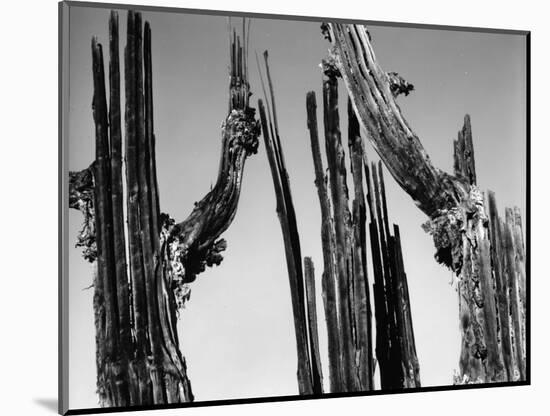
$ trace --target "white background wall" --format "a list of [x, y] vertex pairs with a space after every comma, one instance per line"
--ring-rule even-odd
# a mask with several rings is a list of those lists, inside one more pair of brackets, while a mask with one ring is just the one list
[[[2, 10], [1, 84], [0, 183], [1, 196], [0, 221], [2, 263], [0, 313], [2, 335], [0, 343], [1, 359], [0, 414], [53, 414], [57, 389], [57, 4], [53, 1], [4, 2]], [[547, 405], [543, 395], [549, 389], [548, 374], [550, 369], [545, 353], [548, 347], [546, 293], [550, 289], [547, 275], [543, 269], [548, 222], [545, 216], [548, 142], [546, 130], [549, 62], [548, 54], [550, 37], [544, 2], [527, 0], [522, 2], [484, 1], [439, 2], [426, 0], [379, 2], [278, 0], [267, 4], [242, 0], [228, 2], [208, 0], [198, 1], [139, 0], [140, 4], [197, 8], [225, 9], [269, 13], [326, 16], [375, 20], [532, 30], [532, 246], [532, 387], [523, 387], [310, 401], [199, 408], [147, 413], [167, 415], [189, 415], [326, 414], [358, 411], [373, 414], [463, 414], [467, 412], [502, 414], [542, 414]]]

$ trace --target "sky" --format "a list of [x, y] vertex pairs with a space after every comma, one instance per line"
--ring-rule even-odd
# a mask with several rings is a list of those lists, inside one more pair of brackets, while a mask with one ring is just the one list
[[[178, 331], [196, 401], [297, 394], [295, 341], [289, 286], [281, 232], [275, 209], [275, 196], [262, 137], [259, 152], [247, 159], [240, 202], [233, 224], [222, 236], [229, 242], [221, 265], [202, 272], [193, 284], [190, 301], [180, 315]], [[421, 141], [435, 166], [452, 173], [453, 144], [466, 113], [471, 115], [478, 184], [482, 190], [493, 189], [501, 213], [505, 206], [518, 206], [525, 215], [526, 184], [526, 59], [525, 38], [519, 35], [379, 26], [369, 26], [377, 59], [384, 70], [397, 72], [416, 87], [411, 95], [397, 99], [403, 113]], [[151, 22], [156, 149], [161, 210], [181, 222], [191, 212], [194, 202], [202, 199], [216, 179], [221, 145], [220, 125], [226, 116], [228, 92], [228, 42], [226, 17], [154, 12], [145, 12], [142, 19]], [[307, 91], [316, 91], [318, 106], [322, 101], [322, 75], [318, 63], [327, 56], [328, 42], [322, 38], [318, 23], [255, 18], [251, 21], [250, 52], [269, 50], [271, 72], [274, 83], [282, 146], [289, 174], [300, 236], [302, 255], [312, 257], [316, 268], [320, 346], [326, 385], [328, 381], [326, 330], [321, 295], [322, 254], [320, 233], [321, 221], [307, 126], [305, 100]], [[457, 295], [452, 283], [452, 273], [435, 262], [432, 239], [420, 227], [427, 219], [385, 170], [386, 188], [390, 220], [400, 225], [422, 386], [451, 385], [453, 373], [457, 369], [460, 343]], [[66, 143], [70, 171], [86, 168], [94, 158], [94, 129], [91, 107], [92, 98], [91, 37], [96, 35], [107, 50], [109, 10], [71, 6], [69, 20], [69, 87], [68, 136]], [[69, 405], [72, 409], [98, 407], [95, 389], [95, 348], [92, 300], [92, 267], [81, 258], [80, 250], [73, 247], [83, 219], [78, 211], [69, 211]], [[252, 53], [249, 65], [254, 108], [261, 93], [258, 73]], [[340, 112], [342, 139], [347, 150], [346, 93], [340, 82]], [[126, 11], [120, 11], [120, 50], [125, 46]], [[379, 160], [371, 146], [366, 147], [370, 160]]]

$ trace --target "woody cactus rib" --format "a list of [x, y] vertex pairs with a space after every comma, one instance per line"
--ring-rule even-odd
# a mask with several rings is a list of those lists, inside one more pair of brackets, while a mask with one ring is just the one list
[[[303, 395], [318, 394], [322, 393], [322, 375], [315, 356], [315, 348], [316, 342], [308, 332], [308, 318], [314, 318], [306, 309], [306, 296], [300, 244], [295, 211], [279, 133], [273, 86], [268, 61], [268, 52], [264, 51], [265, 70], [269, 88], [269, 100], [267, 95], [263, 79], [261, 78], [265, 101], [259, 100], [258, 104], [265, 145], [273, 182], [276, 200], [276, 209], [282, 232], [289, 281], [297, 351], [297, 377], [299, 394]], [[261, 77], [262, 72], [259, 67]]]
[[353, 341], [353, 325], [352, 321], [353, 311], [350, 291], [352, 287], [351, 276], [347, 269], [348, 265], [348, 260], [351, 256], [351, 237], [348, 232], [351, 227], [351, 215], [348, 208], [349, 202], [346, 180], [345, 153], [342, 144], [339, 123], [337, 78], [329, 71], [325, 71], [325, 77], [323, 81], [323, 98], [325, 142], [328, 169], [329, 187], [333, 212], [332, 220], [334, 225], [335, 245], [335, 252], [338, 299], [337, 303], [340, 329], [340, 336], [342, 340], [343, 381], [345, 390], [355, 391], [359, 389], [358, 380], [354, 371], [355, 363], [355, 357]]
[[339, 334], [339, 324], [336, 296], [336, 279], [335, 240], [330, 200], [328, 195], [327, 184], [328, 180], [323, 165], [318, 134], [316, 97], [314, 92], [308, 92], [306, 98], [307, 122], [310, 138], [315, 175], [315, 185], [317, 189], [321, 213], [321, 238], [323, 254], [323, 262], [324, 270], [322, 276], [322, 289], [327, 328], [330, 392], [344, 391], [343, 383], [342, 340]]
[[353, 231], [352, 242], [353, 276], [354, 322], [356, 337], [356, 349], [361, 356], [357, 366], [359, 377], [359, 382], [361, 390], [369, 390], [373, 389], [374, 366], [372, 352], [372, 314], [370, 300], [370, 292], [367, 268], [366, 213], [365, 195], [363, 185], [363, 161], [365, 157], [361, 140], [359, 125], [348, 98], [347, 112], [348, 118], [348, 143], [350, 159], [350, 164], [354, 187], [354, 196], [352, 212], [353, 217], [352, 224]]
[[407, 281], [405, 270], [400, 238], [399, 227], [394, 223], [392, 236], [390, 232], [382, 165], [379, 161], [378, 167], [373, 163], [370, 168], [365, 162], [365, 170], [367, 178], [369, 206], [376, 206], [376, 211], [371, 210], [371, 252], [373, 257], [374, 273], [374, 299], [377, 329], [376, 354], [380, 367], [381, 389], [396, 389], [416, 387], [420, 387], [419, 367], [416, 351]]
[[[355, 198], [353, 202], [353, 217], [348, 209], [349, 199], [346, 182], [345, 153], [342, 143], [339, 125], [338, 98], [338, 88], [336, 75], [325, 61], [323, 68], [325, 75], [323, 82], [323, 114], [326, 152], [328, 165], [327, 175], [323, 166], [317, 126], [316, 101], [315, 92], [308, 92], [306, 98], [307, 126], [309, 131], [315, 176], [315, 180], [321, 209], [321, 233], [324, 271], [322, 278], [322, 290], [327, 328], [330, 388], [331, 392], [365, 391], [373, 388], [372, 377], [370, 311], [364, 235], [365, 218], [364, 199], [361, 170], [361, 150], [356, 146], [359, 133], [351, 120], [349, 124], [349, 135], [350, 155], [354, 184]], [[358, 171], [357, 166], [358, 159], [360, 163]]]
[[[180, 351], [176, 325], [178, 308], [188, 299], [189, 285], [205, 267], [220, 264], [226, 243], [218, 238], [229, 226], [235, 216], [246, 158], [257, 151], [259, 126], [248, 103], [249, 92], [245, 55], [240, 44], [240, 38], [234, 34], [231, 44], [232, 52], [229, 113], [222, 127], [222, 153], [216, 186], [199, 202], [186, 220], [177, 224], [168, 215], [160, 213], [155, 154], [155, 138], [153, 124], [151, 30], [147, 21], [142, 32], [141, 14], [129, 10], [125, 54], [125, 152], [123, 156], [120, 120], [120, 88], [118, 36], [118, 14], [112, 11], [109, 23], [110, 79], [109, 109], [106, 98], [102, 48], [95, 37], [92, 42], [94, 93], [93, 105], [96, 139], [96, 158], [90, 167], [80, 172], [71, 172], [69, 206], [84, 213], [84, 226], [76, 245], [84, 247], [84, 258], [98, 264], [94, 279], [94, 309], [96, 332], [97, 385], [100, 405], [106, 407], [176, 403], [194, 400], [187, 374], [185, 359]], [[122, 181], [122, 157], [126, 159], [126, 185]], [[129, 275], [126, 269], [126, 243], [129, 251]], [[127, 204], [125, 219], [122, 204], [125, 191]], [[124, 219], [128, 224], [128, 242], [125, 241]]]

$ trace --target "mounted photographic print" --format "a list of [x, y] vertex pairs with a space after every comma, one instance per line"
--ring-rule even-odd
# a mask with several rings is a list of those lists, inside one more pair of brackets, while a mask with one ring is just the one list
[[60, 183], [62, 230], [60, 293], [60, 413], [67, 414], [287, 400], [529, 384], [529, 32], [165, 8], [64, 2], [60, 4]]

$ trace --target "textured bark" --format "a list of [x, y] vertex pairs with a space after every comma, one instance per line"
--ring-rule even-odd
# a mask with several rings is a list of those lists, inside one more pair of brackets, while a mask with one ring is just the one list
[[152, 240], [159, 236], [153, 236], [151, 230], [151, 210], [149, 182], [147, 176], [148, 158], [147, 143], [145, 133], [145, 115], [143, 81], [143, 43], [141, 14], [135, 14], [134, 38], [136, 54], [134, 67], [136, 68], [135, 79], [135, 87], [132, 92], [135, 97], [135, 106], [133, 110], [136, 115], [135, 125], [136, 131], [136, 145], [137, 149], [136, 168], [138, 186], [139, 190], [137, 207], [139, 211], [139, 224], [141, 240], [141, 247], [143, 258], [145, 308], [147, 316], [147, 336], [149, 340], [149, 353], [153, 359], [149, 369], [154, 403], [166, 403], [166, 397], [162, 374], [163, 370], [164, 352], [161, 348], [161, 341], [159, 336], [160, 322], [157, 302], [156, 281], [159, 277], [153, 263], [154, 257]]
[[403, 367], [403, 387], [407, 388], [412, 387], [421, 387], [419, 365], [416, 350], [415, 338], [412, 321], [412, 317], [408, 287], [404, 264], [399, 227], [394, 223], [394, 233], [396, 256], [397, 271], [396, 275], [397, 285], [397, 310], [401, 315], [402, 326], [400, 327], [401, 345], [401, 352]]
[[485, 203], [482, 196], [476, 191], [475, 159], [474, 161], [470, 117], [465, 116], [463, 129], [458, 132], [458, 139], [454, 142], [455, 174], [457, 178], [464, 178], [474, 192], [467, 202], [460, 205], [458, 213], [464, 225], [461, 241], [464, 261], [460, 270], [461, 278], [457, 285], [461, 302], [461, 312], [460, 319], [463, 336], [462, 343], [463, 347], [460, 363], [461, 375], [472, 381], [502, 381], [505, 377], [502, 349], [499, 344], [495, 281], [493, 269], [497, 267], [491, 257], [491, 244], [488, 225], [489, 221], [485, 211]]
[[[321, 229], [324, 269], [323, 278], [323, 295], [328, 335], [330, 388], [332, 392], [366, 391], [373, 388], [372, 328], [367, 271], [366, 234], [366, 210], [362, 171], [365, 157], [359, 131], [359, 125], [350, 104], [348, 108], [349, 123], [348, 140], [354, 189], [353, 216], [350, 212], [345, 163], [345, 155], [339, 127], [337, 71], [330, 61], [324, 61], [323, 66], [325, 77], [323, 83], [323, 108], [328, 175], [324, 173], [317, 128], [315, 95], [311, 91], [306, 98], [307, 121], [310, 137], [317, 189], [321, 208]], [[419, 385], [418, 372], [406, 282], [400, 244], [387, 245], [394, 237], [390, 236], [383, 182], [376, 179], [376, 195], [380, 230], [383, 234], [382, 240], [376, 235], [377, 258], [374, 262], [378, 269], [387, 271], [379, 274], [382, 306], [380, 333], [382, 339], [386, 333], [384, 357], [386, 367], [392, 366], [392, 372], [385, 375], [393, 383], [389, 388], [400, 388]], [[316, 329], [310, 319], [309, 336], [304, 328], [303, 309], [303, 284], [300, 280], [301, 274], [295, 261], [299, 252], [298, 237], [288, 178], [281, 149], [273, 90], [266, 54], [264, 53], [270, 96], [268, 100], [261, 72], [260, 76], [268, 108], [267, 115], [263, 102], [259, 102], [260, 115], [277, 201], [277, 211], [282, 228], [289, 275], [297, 343], [299, 392], [307, 394], [308, 382], [313, 381], [312, 386], [317, 384], [317, 365]], [[313, 282], [312, 263], [306, 258], [306, 295], [310, 303], [313, 291], [310, 287]], [[401, 327], [396, 324], [396, 308], [402, 308]], [[373, 210], [372, 193], [369, 182], [369, 206], [372, 216]], [[406, 352], [407, 362], [401, 362], [401, 348]], [[411, 90], [404, 81], [402, 89], [395, 93]], [[399, 271], [394, 284], [390, 272], [392, 266], [394, 276]], [[311, 360], [307, 355], [308, 335]], [[309, 305], [308, 312], [315, 309]], [[401, 78], [395, 75], [396, 83]], [[311, 378], [306, 377], [311, 369]]]
[[474, 152], [471, 127], [471, 123], [469, 115], [466, 115], [464, 119], [464, 124], [462, 129], [458, 133], [458, 137], [454, 142], [454, 171], [456, 175], [461, 177], [470, 184], [476, 184], [477, 179], [476, 174]]
[[[229, 226], [235, 216], [241, 189], [245, 162], [248, 157], [257, 152], [260, 127], [255, 118], [255, 110], [249, 106], [250, 87], [247, 79], [242, 77], [247, 71], [243, 68], [246, 63], [242, 60], [232, 59], [229, 95], [229, 113], [222, 126], [222, 149], [217, 180], [211, 191], [200, 201], [196, 203], [192, 212], [186, 220], [173, 226], [171, 229], [167, 244], [173, 274], [174, 283], [180, 287], [195, 280], [196, 275], [204, 271], [205, 267], [219, 264], [222, 259], [220, 252], [225, 249], [225, 240], [217, 240]], [[232, 50], [237, 50], [236, 42], [240, 39], [234, 32]]]
[[[266, 73], [269, 87], [271, 105], [266, 116], [265, 108], [261, 99], [258, 104], [266, 149], [274, 185], [276, 200], [276, 209], [282, 231], [291, 295], [297, 351], [297, 374], [299, 395], [317, 393], [313, 387], [322, 385], [320, 380], [312, 377], [319, 377], [319, 374], [312, 374], [313, 363], [309, 348], [311, 341], [308, 336], [307, 327], [305, 298], [301, 251], [295, 213], [290, 190], [290, 185], [286, 168], [279, 135], [275, 101], [272, 82], [268, 62], [267, 50], [264, 55]], [[266, 103], [269, 101], [264, 88]]]
[[368, 133], [367, 137], [396, 181], [412, 198], [416, 204], [431, 220], [424, 227], [434, 238], [437, 261], [451, 268], [459, 278], [459, 299], [462, 334], [461, 371], [459, 382], [479, 381], [484, 382], [500, 381], [504, 378], [503, 364], [499, 353], [497, 315], [492, 277], [491, 254], [487, 217], [483, 198], [475, 184], [476, 176], [470, 122], [468, 115], [455, 143], [455, 176], [448, 174], [434, 167], [416, 135], [405, 120], [396, 102], [396, 96], [403, 88], [396, 88], [395, 77], [382, 71], [377, 62], [365, 26], [331, 23], [326, 25], [328, 37], [333, 45], [332, 58], [345, 83], [359, 121]]
[[348, 271], [348, 261], [351, 253], [350, 240], [351, 216], [348, 206], [349, 200], [346, 179], [345, 157], [340, 135], [338, 105], [338, 86], [336, 76], [325, 70], [326, 77], [323, 82], [323, 98], [325, 143], [329, 176], [329, 184], [333, 213], [333, 219], [335, 234], [335, 255], [337, 270], [338, 311], [340, 330], [340, 336], [342, 340], [343, 386], [346, 391], [357, 391], [360, 387], [353, 371], [355, 364], [355, 356], [352, 329], [352, 304], [350, 298], [352, 288], [351, 275]]
[[389, 336], [390, 340], [389, 347], [389, 383], [388, 388], [401, 388], [404, 384], [404, 377], [402, 369], [401, 341], [400, 323], [398, 320], [400, 316], [397, 309], [399, 304], [396, 292], [395, 248], [393, 238], [390, 232], [382, 165], [380, 161], [378, 164], [378, 175], [374, 166], [372, 171], [375, 188], [378, 219], [378, 227], [380, 231], [380, 246], [382, 251], [382, 255], [384, 268], [384, 290], [388, 314], [387, 321], [389, 325]]
[[99, 365], [98, 370], [102, 377], [98, 382], [98, 390], [100, 401], [124, 401], [128, 393], [123, 384], [117, 382], [121, 373], [120, 362], [121, 357], [118, 347], [118, 313], [116, 297], [116, 281], [113, 240], [110, 157], [107, 106], [105, 87], [103, 55], [101, 46], [94, 37], [92, 41], [93, 74], [94, 84], [93, 113], [95, 125], [95, 142], [96, 154], [94, 167], [96, 220], [96, 230], [98, 255], [97, 260], [97, 278], [94, 283], [96, 303], [103, 302], [102, 315], [98, 319], [102, 321], [99, 330], [103, 332], [100, 336], [101, 349], [97, 360]]
[[315, 295], [315, 278], [314, 265], [312, 259], [309, 257], [304, 257], [304, 268], [306, 288], [308, 327], [311, 358], [312, 384], [313, 393], [318, 395], [323, 393], [322, 375], [317, 326], [317, 319]]
[[522, 343], [523, 338], [522, 331], [521, 306], [519, 284], [520, 272], [518, 269], [518, 262], [516, 256], [516, 245], [520, 242], [516, 242], [514, 237], [515, 225], [514, 214], [512, 208], [506, 208], [505, 220], [506, 226], [505, 239], [507, 262], [508, 279], [510, 294], [511, 317], [513, 341], [512, 344], [515, 363], [520, 379], [525, 379], [525, 372], [524, 347]]
[[[337, 87], [335, 82], [329, 87], [334, 91], [325, 94], [325, 110], [327, 153], [330, 183], [339, 183], [340, 189], [333, 189], [332, 210], [328, 195], [316, 129], [315, 98], [314, 93], [308, 93], [307, 102], [308, 120], [317, 187], [321, 206], [323, 253], [325, 262], [324, 295], [329, 345], [329, 371], [331, 379], [331, 391], [365, 391], [373, 388], [372, 327], [366, 261], [366, 209], [362, 170], [364, 165], [367, 184], [367, 200], [371, 219], [370, 228], [371, 244], [375, 277], [374, 293], [377, 331], [377, 353], [383, 389], [398, 389], [420, 386], [419, 371], [409, 301], [408, 291], [398, 228], [394, 227], [395, 237], [390, 234], [385, 188], [380, 164], [378, 169], [373, 164], [372, 175], [360, 140], [359, 127], [351, 107], [348, 108], [348, 143], [350, 151], [350, 163], [354, 187], [353, 216], [344, 221], [348, 203], [347, 191], [344, 187], [346, 172], [342, 165], [343, 148], [339, 139], [337, 109], [334, 102], [329, 101]], [[345, 319], [336, 306], [347, 305], [349, 313], [347, 318], [351, 334], [347, 341], [343, 336]], [[334, 346], [346, 348], [353, 360], [345, 361], [343, 352], [335, 357], [330, 343], [332, 339]], [[343, 260], [344, 279], [340, 280], [337, 260]], [[336, 237], [337, 227], [346, 238], [342, 245]], [[325, 74], [332, 74], [330, 66], [325, 61]], [[344, 207], [339, 220], [337, 209], [338, 204]], [[337, 378], [345, 374], [349, 377], [338, 384]], [[346, 290], [342, 290], [341, 280], [349, 285]]]
[[456, 181], [432, 165], [419, 139], [403, 117], [393, 94], [389, 77], [380, 67], [376, 61], [367, 31], [364, 26], [330, 23], [330, 37], [334, 47], [333, 54], [337, 67], [345, 83], [359, 121], [368, 133], [367, 137], [392, 175], [400, 185], [414, 200], [420, 209], [430, 217], [437, 215], [439, 210], [458, 205], [467, 190], [461, 182]]
[[[122, 158], [122, 143], [120, 97], [120, 75], [118, 29], [118, 15], [112, 11], [109, 22], [109, 84], [110, 88], [109, 109], [109, 127], [111, 162], [111, 188], [113, 235], [113, 253], [115, 261], [116, 289], [120, 353], [121, 374], [128, 373], [129, 363], [133, 353], [132, 342], [130, 308], [129, 286], [127, 272], [123, 201]], [[129, 404], [130, 398], [130, 388], [126, 379], [121, 377], [119, 381], [124, 395], [124, 401]]]
[[[93, 110], [96, 129], [96, 159], [90, 168], [70, 175], [70, 206], [83, 212], [85, 219], [79, 242], [88, 261], [97, 262], [97, 272], [94, 278], [94, 311], [96, 327], [97, 383], [100, 405], [106, 407], [176, 403], [194, 400], [184, 358], [180, 351], [176, 325], [178, 308], [189, 298], [189, 284], [205, 267], [221, 263], [225, 242], [217, 239], [230, 224], [236, 212], [245, 159], [257, 150], [259, 126], [254, 117], [254, 110], [248, 106], [249, 86], [246, 77], [246, 63], [241, 52], [231, 69], [229, 113], [222, 128], [222, 156], [216, 185], [195, 208], [186, 220], [178, 224], [165, 214], [160, 214], [156, 170], [153, 120], [151, 34], [147, 21], [142, 35], [141, 14], [129, 10], [125, 68], [126, 189], [123, 188], [120, 116], [120, 80], [118, 54], [118, 15], [112, 11], [110, 21], [110, 105], [107, 111], [102, 50], [96, 39], [92, 41], [94, 88]], [[122, 203], [124, 191], [127, 199], [126, 217], [128, 226], [129, 277], [126, 273], [126, 248]], [[241, 41], [234, 36], [233, 47]]]
[[137, 134], [137, 97], [135, 92], [137, 81], [137, 66], [141, 64], [137, 59], [136, 28], [136, 14], [129, 11], [127, 19], [127, 42], [125, 50], [125, 120], [126, 146], [125, 155], [126, 169], [127, 213], [129, 257], [132, 305], [134, 322], [135, 344], [134, 358], [131, 364], [131, 375], [136, 381], [132, 394], [133, 403], [141, 404], [146, 403], [153, 403], [152, 383], [148, 374], [147, 363], [148, 352], [147, 343], [147, 309], [145, 295], [145, 275], [140, 227], [139, 208], [139, 186], [137, 158], [139, 153]]
[[309, 92], [306, 99], [307, 115], [307, 123], [310, 134], [310, 138], [315, 175], [315, 184], [317, 189], [321, 210], [321, 233], [324, 271], [322, 277], [322, 290], [327, 327], [328, 345], [330, 391], [335, 392], [345, 391], [343, 387], [342, 360], [341, 352], [342, 347], [339, 331], [336, 297], [336, 278], [335, 239], [331, 213], [331, 207], [327, 189], [327, 177], [323, 166], [318, 135], [316, 108], [316, 98], [314, 92]]
[[390, 386], [391, 374], [389, 367], [390, 323], [388, 319], [388, 306], [386, 300], [384, 278], [383, 258], [381, 254], [381, 245], [379, 229], [375, 204], [375, 196], [379, 193], [375, 191], [373, 186], [375, 182], [372, 178], [374, 177], [376, 168], [374, 164], [372, 166], [372, 174], [365, 154], [364, 161], [364, 167], [367, 184], [367, 198], [370, 216], [369, 230], [374, 276], [373, 294], [374, 300], [376, 327], [376, 345], [375, 352], [379, 368], [381, 387]]
[[276, 209], [279, 219], [283, 236], [291, 296], [297, 351], [297, 374], [299, 394], [313, 394], [312, 376], [308, 346], [307, 328], [304, 310], [305, 306], [304, 299], [302, 267], [298, 264], [300, 257], [298, 235], [293, 233], [289, 224], [288, 205], [290, 201], [286, 199], [288, 195], [284, 190], [283, 182], [284, 178], [279, 162], [280, 158], [276, 153], [276, 145], [270, 133], [264, 107], [262, 100], [259, 100], [258, 104], [265, 142], [273, 179], [276, 196], [277, 205]]
[[[503, 378], [503, 367], [502, 358], [499, 353], [498, 342], [497, 314], [496, 310], [494, 285], [492, 277], [492, 270], [490, 252], [490, 246], [489, 231], [487, 225], [486, 216], [483, 221], [478, 221], [476, 230], [477, 234], [478, 244], [477, 249], [479, 253], [477, 262], [479, 286], [482, 298], [482, 305], [483, 315], [477, 319], [483, 323], [483, 332], [487, 349], [487, 361], [484, 363], [486, 368], [486, 381], [501, 381]], [[466, 238], [468, 238], [468, 232], [466, 232]]]
[[[337, 102], [337, 72], [331, 62], [323, 61], [323, 68], [326, 77], [324, 83], [324, 110], [326, 150], [328, 165], [328, 178], [325, 176], [317, 134], [316, 109], [315, 96], [313, 92], [308, 93], [306, 102], [315, 175], [321, 209], [323, 250], [325, 270], [323, 276], [323, 296], [325, 304], [329, 345], [329, 372], [332, 392], [364, 391], [373, 389], [374, 363], [372, 352], [372, 312], [370, 308], [370, 294], [367, 270], [366, 208], [363, 184], [363, 164], [365, 168], [367, 184], [367, 198], [371, 218], [370, 231], [375, 279], [374, 289], [377, 331], [377, 355], [382, 369], [383, 387], [388, 388], [403, 388], [403, 364], [400, 359], [400, 346], [395, 323], [395, 310], [397, 299], [391, 295], [393, 289], [384, 280], [391, 267], [386, 238], [379, 239], [378, 228], [385, 234], [382, 211], [387, 212], [387, 206], [376, 180], [377, 192], [373, 193], [368, 165], [361, 140], [358, 122], [350, 104], [348, 104], [348, 143], [354, 194], [352, 215], [348, 208], [349, 201], [346, 183], [345, 155], [340, 136]], [[380, 223], [376, 222], [374, 199], [376, 195]], [[414, 353], [413, 366], [418, 377], [418, 364]], [[329, 201], [326, 183], [330, 183], [331, 197]], [[411, 322], [409, 339], [414, 342]], [[387, 312], [391, 307], [392, 315]], [[409, 349], [414, 352], [414, 345]]]
[[[151, 232], [153, 236], [158, 236], [160, 231], [159, 219], [160, 217], [160, 208], [158, 186], [156, 167], [155, 142], [153, 116], [153, 100], [152, 77], [151, 35], [151, 31], [149, 22], [145, 22], [144, 31], [144, 82], [145, 130], [147, 150], [148, 153], [146, 158], [149, 162], [147, 169], [147, 176], [149, 181], [151, 212], [150, 218], [151, 222]], [[153, 238], [153, 251], [156, 252], [160, 249], [158, 238]]]
[[379, 238], [377, 245], [380, 251], [372, 256], [378, 255], [381, 274], [377, 280], [375, 277], [375, 297], [381, 297], [384, 307], [385, 315], [382, 319], [383, 326], [381, 329], [380, 334], [382, 341], [376, 344], [381, 346], [377, 351], [377, 355], [380, 366], [381, 388], [386, 389], [399, 388], [402, 383], [400, 379], [401, 374], [398, 370], [398, 364], [400, 361], [399, 352], [395, 345], [396, 330], [394, 306], [393, 302], [390, 271], [390, 263], [388, 247], [388, 241], [389, 237], [384, 226], [384, 219], [381, 206], [381, 194], [379, 178], [379, 173], [374, 162], [371, 166], [372, 181], [374, 185], [374, 202], [376, 209], [376, 213], [377, 227]]
[[521, 336], [522, 354], [523, 365], [525, 368], [526, 353], [526, 317], [527, 313], [526, 296], [526, 281], [525, 260], [526, 262], [525, 246], [523, 238], [523, 230], [521, 216], [519, 207], [513, 207], [513, 213], [514, 225], [513, 230], [515, 246], [516, 275], [516, 279], [518, 287], [518, 293]]
[[524, 380], [526, 376], [526, 345], [525, 322], [526, 318], [525, 299], [525, 256], [519, 208], [506, 208], [504, 221], [499, 216], [494, 192], [488, 191], [488, 200], [491, 241], [491, 258], [495, 281], [498, 318], [498, 345], [502, 358], [504, 369], [503, 380], [508, 381]]
[[357, 374], [360, 384], [359, 389], [363, 391], [373, 389], [374, 385], [373, 379], [372, 334], [372, 313], [370, 303], [369, 282], [367, 268], [366, 213], [365, 196], [363, 186], [363, 171], [362, 166], [364, 157], [358, 121], [348, 99], [348, 142], [350, 157], [350, 163], [353, 181], [354, 193], [352, 223], [352, 246], [354, 302], [354, 321], [356, 337], [355, 341]]
[[371, 215], [371, 250], [373, 258], [374, 274], [374, 299], [377, 329], [376, 354], [380, 367], [381, 388], [386, 390], [420, 387], [419, 367], [416, 350], [407, 280], [404, 265], [399, 229], [398, 225], [393, 224], [393, 236], [389, 227], [389, 221], [382, 167], [380, 162], [377, 167], [374, 163], [369, 167], [365, 157], [364, 164], [367, 178], [368, 190], [367, 199], [369, 203]]
[[497, 298], [497, 309], [500, 334], [499, 345], [499, 349], [502, 356], [505, 373], [505, 380], [510, 381], [514, 381], [514, 367], [512, 353], [512, 348], [510, 330], [510, 315], [509, 317], [510, 305], [508, 283], [506, 276], [506, 253], [504, 237], [500, 219], [498, 213], [495, 194], [489, 190], [488, 195], [488, 205], [490, 225], [491, 243], [491, 254]]

